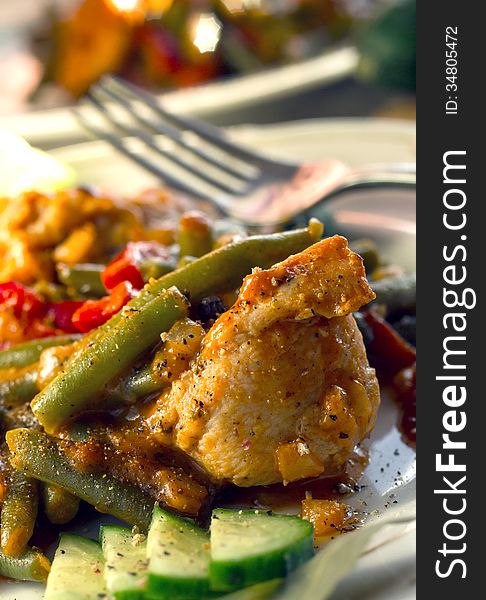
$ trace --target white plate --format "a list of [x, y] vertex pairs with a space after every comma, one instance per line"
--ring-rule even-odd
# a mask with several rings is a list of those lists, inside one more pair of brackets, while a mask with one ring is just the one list
[[[333, 157], [352, 165], [386, 161], [415, 161], [415, 130], [413, 124], [399, 121], [348, 119], [346, 120], [312, 121], [274, 126], [237, 128], [233, 134], [248, 144], [278, 156], [311, 160]], [[363, 489], [349, 501], [359, 509], [372, 513], [374, 520], [399, 515], [415, 514], [415, 453], [402, 440], [396, 428], [398, 412], [394, 403], [385, 396], [379, 412], [378, 422], [370, 442], [370, 462], [362, 479]], [[415, 198], [413, 194], [381, 191], [364, 195], [351, 195], [335, 203], [335, 216], [341, 231], [351, 236], [365, 236], [375, 238], [388, 257], [412, 270], [415, 266]], [[373, 541], [371, 549], [361, 558], [354, 571], [338, 587], [331, 600], [413, 600], [414, 596], [415, 535], [408, 524], [385, 532]], [[71, 164], [78, 172], [80, 183], [95, 183], [120, 193], [129, 193], [154, 184], [154, 179], [115, 153], [101, 141], [58, 149], [54, 155]], [[0, 600], [35, 600], [41, 597], [43, 587], [34, 584], [0, 583]]]

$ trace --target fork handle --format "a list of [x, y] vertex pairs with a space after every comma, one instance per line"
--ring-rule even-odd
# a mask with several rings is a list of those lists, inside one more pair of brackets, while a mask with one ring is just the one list
[[357, 186], [361, 187], [366, 186], [366, 187], [377, 186], [379, 187], [388, 185], [393, 186], [416, 186], [416, 163], [382, 163], [363, 167], [353, 170], [344, 177], [342, 182], [339, 186], [340, 188], [344, 186], [347, 188]]
[[315, 216], [319, 216], [319, 209], [323, 209], [329, 217], [329, 214], [324, 206], [344, 193], [356, 191], [378, 189], [387, 187], [395, 189], [415, 189], [416, 185], [416, 165], [413, 163], [399, 163], [391, 164], [375, 165], [354, 170], [346, 175], [341, 182], [317, 201], [289, 221], [288, 226], [292, 226], [297, 227], [311, 215]]
[[339, 195], [346, 192], [358, 190], [388, 187], [397, 188], [413, 189], [416, 185], [416, 165], [411, 163], [398, 163], [396, 164], [390, 164], [376, 165], [355, 170], [351, 172], [342, 179], [343, 180], [313, 206], [313, 208], [329, 201]]

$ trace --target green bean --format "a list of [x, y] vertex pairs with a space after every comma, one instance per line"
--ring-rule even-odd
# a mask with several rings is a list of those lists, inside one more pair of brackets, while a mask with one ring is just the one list
[[141, 397], [147, 396], [160, 390], [162, 386], [161, 382], [157, 381], [153, 374], [153, 368], [151, 363], [150, 363], [141, 368], [136, 369], [126, 378], [122, 379], [111, 393], [125, 402], [132, 402]]
[[349, 243], [351, 249], [362, 257], [364, 262], [366, 273], [369, 275], [379, 266], [380, 262], [378, 247], [374, 241], [367, 239], [359, 239]]
[[50, 563], [47, 557], [38, 550], [28, 548], [23, 555], [17, 558], [6, 556], [0, 551], [0, 575], [11, 578], [16, 580], [46, 582], [50, 568]]
[[108, 513], [132, 525], [136, 525], [145, 530], [149, 525], [154, 501], [137, 487], [122, 482], [109, 475], [80, 472], [71, 464], [54, 439], [43, 433], [27, 429], [16, 429], [7, 432], [6, 439], [12, 456], [11, 461], [16, 468], [25, 472], [30, 476], [50, 484], [59, 486], [68, 492], [93, 505], [101, 512]]
[[[59, 279], [67, 286], [73, 290], [79, 295], [85, 295], [101, 297], [108, 293], [101, 279], [101, 274], [105, 265], [93, 264], [79, 264], [74, 266], [63, 264], [57, 264], [57, 270]], [[145, 281], [147, 281], [151, 278], [158, 278], [176, 269], [177, 263], [174, 259], [169, 259], [163, 260], [147, 260], [140, 265], [140, 270]]]
[[70, 522], [77, 514], [79, 507], [79, 498], [63, 489], [55, 485], [47, 484], [42, 484], [41, 491], [43, 501], [44, 511], [47, 517], [51, 523], [61, 525]]
[[0, 369], [9, 368], [13, 367], [18, 368], [30, 365], [38, 360], [43, 350], [50, 347], [67, 345], [80, 338], [80, 335], [62, 335], [43, 338], [18, 344], [0, 352]]
[[58, 263], [56, 267], [59, 280], [78, 295], [103, 296], [107, 294], [106, 289], [101, 279], [101, 274], [105, 265], [95, 264], [78, 264], [74, 266], [62, 263]]
[[[135, 402], [137, 399], [148, 396], [161, 390], [163, 386], [163, 382], [157, 380], [154, 374], [152, 362], [141, 367], [137, 367], [132, 370], [127, 377], [123, 377], [115, 384], [113, 388], [110, 387], [106, 392], [106, 400], [109, 405], [129, 404]], [[73, 426], [70, 430], [70, 439], [84, 439], [83, 428], [78, 428]], [[78, 429], [80, 430], [81, 438], [78, 437]]]
[[18, 557], [22, 555], [25, 550], [29, 540], [32, 535], [37, 515], [38, 503], [38, 497], [37, 482], [15, 469], [10, 469], [6, 493], [1, 510], [1, 531], [0, 536], [1, 548], [5, 556]]
[[388, 313], [398, 310], [409, 310], [415, 308], [416, 304], [416, 274], [412, 273], [406, 275], [394, 277], [389, 277], [370, 282], [370, 284], [376, 295], [375, 303], [386, 305]]
[[170, 272], [176, 269], [177, 263], [175, 259], [170, 258], [166, 260], [148, 260], [144, 262], [140, 265], [140, 270], [142, 274], [144, 281], [148, 281], [151, 279], [157, 279]]
[[148, 363], [146, 359], [142, 365], [136, 366], [128, 376], [123, 376], [108, 392], [115, 395], [121, 403], [130, 403], [140, 398], [160, 391], [166, 386], [170, 385], [173, 379], [178, 378], [181, 373], [187, 369], [190, 361], [199, 350], [206, 332], [202, 326], [187, 317], [176, 322], [164, 336], [164, 342]]
[[179, 269], [185, 267], [196, 260], [198, 259], [194, 256], [188, 255], [182, 255], [178, 262], [177, 268]]
[[180, 256], [187, 256], [200, 257], [210, 252], [213, 246], [213, 232], [210, 222], [206, 216], [196, 211], [192, 211], [181, 216], [179, 223], [178, 240], [180, 251]]
[[183, 292], [189, 294], [191, 301], [200, 300], [206, 296], [218, 292], [231, 290], [240, 286], [243, 278], [250, 273], [253, 267], [267, 268], [293, 254], [301, 251], [321, 239], [323, 230], [322, 224], [315, 219], [311, 219], [307, 228], [275, 234], [255, 236], [240, 240], [219, 248], [177, 270], [172, 272], [149, 284], [133, 301], [133, 307], [138, 308], [144, 304], [148, 298], [164, 289], [174, 286]]
[[66, 369], [61, 371], [34, 399], [31, 406], [35, 415], [48, 433], [53, 433], [79, 413], [92, 408], [102, 408], [95, 403], [111, 380], [131, 366], [138, 356], [156, 344], [162, 332], [167, 331], [177, 319], [186, 315], [188, 305], [187, 301], [177, 289], [162, 290], [162, 292], [139, 308], [135, 308], [132, 300], [120, 311], [121, 315], [114, 327], [100, 326], [96, 344], [88, 344], [83, 347]]
[[37, 378], [38, 374], [37, 365], [33, 365], [20, 369], [8, 369], [0, 370], [0, 407], [9, 408], [20, 406], [26, 402], [30, 402], [34, 396], [38, 393], [37, 382]]

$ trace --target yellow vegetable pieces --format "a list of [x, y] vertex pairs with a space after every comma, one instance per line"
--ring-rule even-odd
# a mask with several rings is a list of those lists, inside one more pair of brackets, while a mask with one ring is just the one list
[[314, 525], [314, 534], [315, 538], [332, 536], [342, 531], [345, 526], [349, 524], [353, 516], [353, 510], [346, 504], [331, 500], [325, 500], [306, 498], [301, 502], [301, 517]]

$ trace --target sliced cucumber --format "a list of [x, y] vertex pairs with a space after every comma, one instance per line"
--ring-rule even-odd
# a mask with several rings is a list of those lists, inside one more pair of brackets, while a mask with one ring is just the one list
[[73, 534], [62, 534], [54, 558], [48, 578], [44, 600], [99, 600], [108, 597], [103, 575], [103, 557], [101, 547], [98, 543], [86, 538]]
[[209, 536], [206, 532], [195, 525], [193, 521], [172, 515], [156, 506], [154, 510], [147, 541], [147, 555], [149, 559], [149, 571], [146, 597], [158, 600], [199, 600], [205, 597], [209, 589]]
[[292, 570], [313, 556], [313, 528], [310, 523], [294, 516], [278, 515], [271, 515], [264, 512], [248, 510], [241, 511], [218, 509], [213, 512], [211, 522], [211, 548], [210, 579], [211, 589], [218, 591], [230, 591], [249, 586], [262, 581], [284, 577]]
[[146, 581], [148, 561], [146, 557], [146, 539], [134, 536], [131, 530], [120, 526], [107, 525], [100, 528], [100, 538], [104, 559], [104, 575], [107, 592], [117, 600], [143, 600]]

